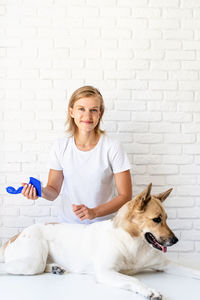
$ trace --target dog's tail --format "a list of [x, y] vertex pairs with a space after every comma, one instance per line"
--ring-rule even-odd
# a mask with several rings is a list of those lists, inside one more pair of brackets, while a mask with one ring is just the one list
[[0, 274], [7, 274], [5, 261], [4, 259], [5, 245], [5, 243], [0, 249]]
[[0, 249], [0, 263], [3, 263], [4, 261], [4, 255], [5, 249], [5, 245], [3, 245]]

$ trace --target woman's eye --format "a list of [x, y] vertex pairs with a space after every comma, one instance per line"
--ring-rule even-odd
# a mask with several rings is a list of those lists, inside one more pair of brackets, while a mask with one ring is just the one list
[[159, 218], [155, 218], [152, 220], [156, 223], [161, 223], [162, 220], [161, 217], [157, 217]]
[[85, 109], [83, 108], [79, 108], [80, 111], [83, 111]]

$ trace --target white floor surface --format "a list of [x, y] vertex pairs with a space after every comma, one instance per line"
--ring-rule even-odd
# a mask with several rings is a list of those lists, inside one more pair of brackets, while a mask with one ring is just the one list
[[[44, 274], [34, 276], [26, 276], [4, 275], [0, 275], [0, 299], [9, 300], [53, 300], [57, 299], [62, 300], [77, 300], [81, 299], [88, 300], [123, 300], [121, 299], [130, 300], [139, 300], [146, 299], [141, 296], [125, 290], [115, 288], [105, 285], [96, 283], [94, 277], [89, 275], [67, 274], [62, 275]], [[191, 279], [187, 278], [174, 276], [162, 273], [148, 273], [135, 276], [151, 287], [156, 289], [164, 295], [163, 300], [187, 300], [191, 299], [196, 300], [200, 300], [200, 280]]]

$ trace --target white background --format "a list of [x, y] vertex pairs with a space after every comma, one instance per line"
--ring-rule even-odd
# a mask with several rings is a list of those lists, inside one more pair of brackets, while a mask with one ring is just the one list
[[173, 192], [165, 203], [170, 225], [180, 240], [178, 244], [171, 249], [170, 255], [176, 258], [200, 257], [200, 101], [200, 0], [38, 0], [0, 0], [0, 186], [0, 235], [2, 242], [25, 227], [37, 222], [55, 221], [58, 200], [52, 203], [42, 199], [31, 201], [19, 196], [8, 195], [4, 188], [9, 185], [19, 186], [21, 182], [28, 181], [30, 175], [39, 178], [45, 184], [48, 176], [47, 159], [51, 146], [58, 137], [64, 136], [64, 125], [68, 99], [73, 91], [83, 85], [88, 84], [98, 87], [104, 98], [106, 110], [102, 126], [110, 134], [120, 140], [128, 154], [132, 166], [133, 194], [140, 193], [147, 184], [153, 182], [153, 192], [157, 193], [173, 187]]

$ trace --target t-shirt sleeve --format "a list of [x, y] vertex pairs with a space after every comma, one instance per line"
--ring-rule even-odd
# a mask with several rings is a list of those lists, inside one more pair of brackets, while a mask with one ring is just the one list
[[48, 161], [48, 165], [49, 169], [59, 170], [63, 170], [61, 163], [61, 157], [60, 152], [61, 154], [60, 145], [59, 141], [57, 141], [53, 146], [50, 152]]
[[110, 149], [110, 159], [111, 167], [113, 171], [114, 174], [118, 173], [131, 169], [127, 154], [126, 153], [123, 148], [119, 142], [115, 141]]

